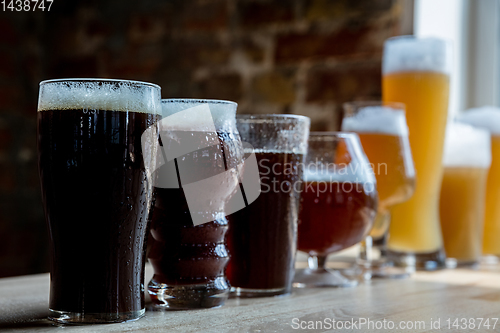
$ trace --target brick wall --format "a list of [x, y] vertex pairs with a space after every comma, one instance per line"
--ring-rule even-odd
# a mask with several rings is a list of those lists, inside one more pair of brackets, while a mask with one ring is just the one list
[[0, 12], [0, 276], [27, 274], [48, 270], [47, 243], [36, 165], [36, 109], [39, 81], [44, 79], [70, 77], [110, 77], [151, 81], [161, 85], [163, 98], [176, 97], [216, 98], [238, 101], [240, 113], [296, 113], [312, 117], [312, 130], [333, 130], [338, 128], [340, 106], [344, 101], [380, 98], [380, 69], [382, 45], [386, 38], [405, 32], [404, 13], [411, 0], [180, 0], [160, 1], [104, 0], [68, 1], [54, 0], [51, 12]]

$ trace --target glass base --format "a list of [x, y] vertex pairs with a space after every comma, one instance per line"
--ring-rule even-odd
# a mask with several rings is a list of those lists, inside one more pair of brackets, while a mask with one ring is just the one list
[[452, 269], [457, 268], [464, 268], [477, 269], [479, 266], [479, 260], [461, 260], [454, 258], [446, 258], [446, 268]]
[[484, 255], [480, 260], [481, 264], [488, 265], [496, 265], [500, 263], [500, 256], [492, 255]]
[[335, 270], [327, 269], [317, 269], [313, 270], [309, 269], [304, 269], [302, 270], [297, 270], [294, 278], [293, 287], [298, 288], [330, 287], [353, 287], [359, 284], [357, 280], [348, 278], [339, 272]]
[[227, 281], [224, 277], [219, 277], [212, 281], [203, 284], [187, 285], [171, 285], [157, 282], [154, 276], [148, 286], [148, 292], [151, 298], [155, 310], [180, 310], [217, 307], [224, 304], [229, 295], [230, 287]]
[[235, 287], [231, 287], [231, 298], [236, 297], [246, 298], [263, 297], [279, 296], [283, 296], [287, 295], [291, 293], [291, 288], [283, 287], [285, 288], [265, 289], [255, 289]]
[[376, 260], [369, 261], [361, 259], [357, 259], [357, 263], [367, 271], [372, 278], [378, 278], [401, 279], [408, 278], [416, 270], [412, 267], [395, 267], [394, 264], [385, 257], [380, 257], [380, 259]]
[[443, 250], [441, 249], [434, 252], [428, 253], [410, 253], [387, 250], [387, 259], [393, 262], [396, 267], [412, 268], [418, 270], [428, 271], [432, 271], [446, 268], [446, 264], [445, 262], [446, 258]]
[[117, 323], [137, 320], [142, 317], [145, 313], [145, 308], [138, 311], [121, 313], [81, 313], [61, 311], [49, 309], [49, 314], [48, 319], [49, 319], [59, 324], [94, 324], [113, 323]]

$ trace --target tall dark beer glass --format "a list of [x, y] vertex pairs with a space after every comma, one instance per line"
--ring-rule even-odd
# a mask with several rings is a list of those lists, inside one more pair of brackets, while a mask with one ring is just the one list
[[90, 79], [46, 80], [40, 83], [38, 110], [38, 149], [42, 196], [51, 244], [51, 277], [49, 319], [62, 323], [88, 323], [121, 322], [139, 318], [145, 313], [144, 298], [144, 277], [145, 241], [147, 222], [152, 200], [152, 185], [147, 176], [147, 166], [154, 164], [155, 152], [148, 149], [154, 149], [157, 136], [156, 123], [161, 115], [160, 87], [153, 84], [131, 81]]
[[[251, 152], [256, 155], [260, 177], [261, 192], [258, 198], [247, 207], [229, 216], [228, 246], [230, 255], [227, 274], [235, 296], [246, 297], [270, 296], [291, 293], [297, 240], [297, 225], [300, 194], [302, 187], [303, 163], [307, 148], [307, 140], [309, 132], [310, 119], [304, 116], [286, 115], [237, 115], [237, 125], [242, 141], [250, 143], [253, 147]], [[245, 148], [245, 153], [249, 153]]]

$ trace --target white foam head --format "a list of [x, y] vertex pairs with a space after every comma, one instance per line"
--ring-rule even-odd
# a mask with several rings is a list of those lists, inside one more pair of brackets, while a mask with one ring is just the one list
[[459, 122], [466, 123], [476, 127], [484, 128], [494, 135], [500, 135], [500, 108], [491, 106], [486, 106], [478, 108], [473, 108], [468, 110], [456, 118]]
[[203, 131], [209, 131], [205, 128], [208, 120], [206, 114], [207, 106], [210, 113], [216, 130], [220, 131], [233, 132], [236, 128], [236, 118], [237, 103], [229, 101], [219, 100], [193, 99], [162, 99], [162, 111], [163, 119], [185, 110], [192, 109], [187, 112], [181, 113], [190, 116], [176, 117], [170, 118], [177, 123], [168, 124], [170, 128], [175, 128], [180, 130]]
[[445, 144], [443, 160], [443, 164], [447, 167], [467, 167], [488, 168], [491, 163], [491, 138], [490, 133], [486, 130], [457, 122], [448, 124], [446, 129]]
[[448, 42], [444, 40], [436, 38], [417, 38], [413, 36], [401, 36], [386, 40], [384, 44], [384, 51], [382, 69], [383, 74], [396, 72], [415, 71], [429, 71], [446, 73], [450, 73], [451, 69], [451, 48]]
[[342, 121], [342, 131], [350, 131], [360, 133], [380, 133], [401, 136], [408, 136], [408, 129], [406, 121], [405, 112], [402, 110], [384, 106], [368, 106], [360, 109], [357, 113], [352, 116], [344, 117]]
[[161, 114], [161, 88], [154, 84], [136, 81], [105, 79], [64, 79], [60, 80], [51, 80], [40, 82], [40, 88], [38, 106], [38, 111], [57, 110], [77, 110], [81, 109], [94, 110], [122, 111]]

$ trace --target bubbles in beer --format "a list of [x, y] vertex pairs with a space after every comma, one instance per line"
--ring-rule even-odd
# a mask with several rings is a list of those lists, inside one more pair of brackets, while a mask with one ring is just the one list
[[451, 54], [449, 45], [446, 41], [436, 38], [416, 38], [412, 36], [403, 36], [389, 39], [384, 43], [384, 54], [382, 68], [383, 74], [398, 72], [413, 71], [429, 71], [445, 73], [450, 73], [450, 60]]
[[134, 81], [113, 80], [105, 79], [89, 79], [87, 82], [86, 79], [66, 79], [64, 80], [45, 81], [40, 84], [40, 89], [38, 107], [38, 111], [59, 110], [84, 110], [82, 111], [106, 110], [136, 112], [156, 114], [161, 114], [161, 109], [157, 102], [160, 98], [159, 93], [159, 87], [153, 84]]
[[484, 107], [470, 109], [456, 118], [459, 122], [466, 123], [473, 126], [483, 128], [487, 130], [494, 135], [500, 135], [500, 108], [495, 107], [491, 106], [482, 106]]
[[353, 116], [344, 118], [342, 122], [342, 131], [351, 131], [361, 133], [381, 133], [401, 136], [409, 134], [404, 111], [395, 109], [389, 107], [375, 106], [369, 106], [360, 109], [358, 113]]
[[485, 130], [456, 122], [448, 124], [446, 131], [445, 144], [443, 159], [443, 164], [447, 167], [468, 167], [489, 168], [491, 161], [491, 144], [490, 133]]

